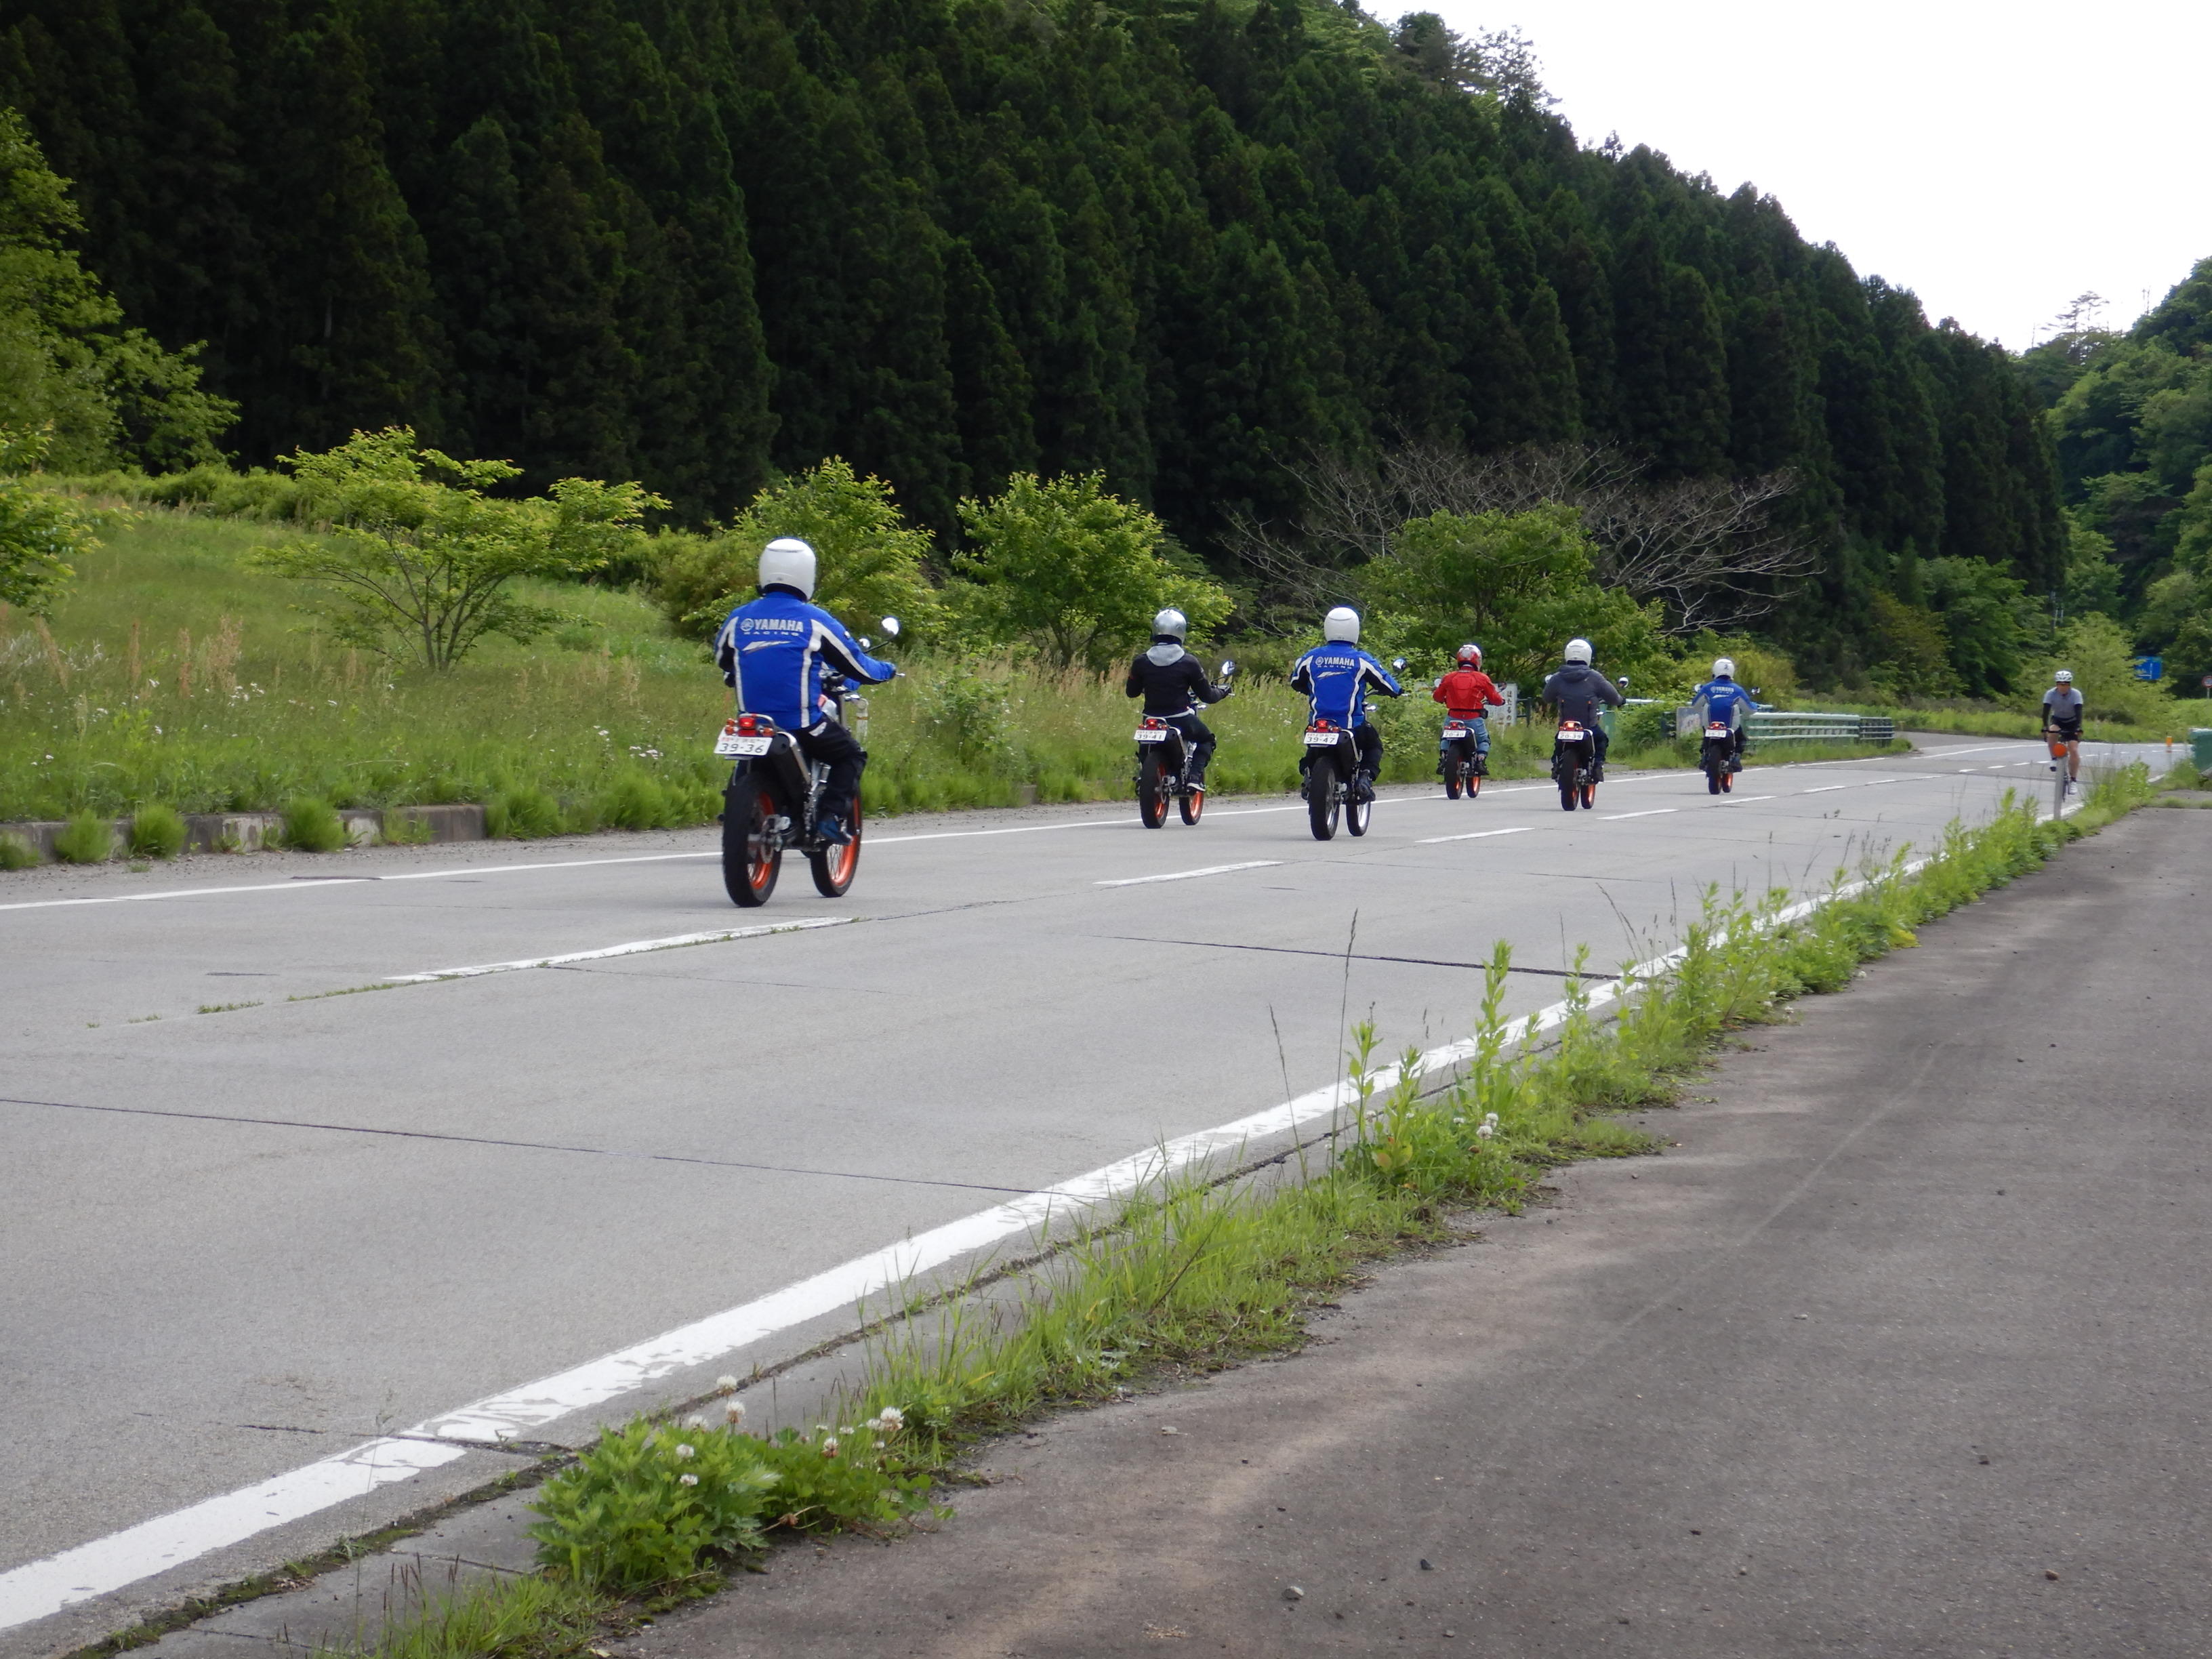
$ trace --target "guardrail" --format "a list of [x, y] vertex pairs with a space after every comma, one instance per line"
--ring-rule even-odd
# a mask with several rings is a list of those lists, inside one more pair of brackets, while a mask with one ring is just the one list
[[[1747, 721], [1750, 744], [1794, 743], [1887, 743], [1896, 736], [1892, 718], [1826, 712], [1761, 710], [1751, 714]], [[1692, 738], [1700, 733], [1702, 706], [1694, 704], [1676, 709], [1676, 736]]]

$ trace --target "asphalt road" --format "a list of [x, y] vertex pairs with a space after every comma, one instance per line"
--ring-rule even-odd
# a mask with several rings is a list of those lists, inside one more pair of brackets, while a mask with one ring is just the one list
[[[1562, 814], [1547, 787], [1498, 785], [1472, 805], [1425, 793], [1386, 799], [1368, 838], [1314, 843], [1293, 801], [1224, 801], [1197, 830], [1142, 830], [1129, 807], [989, 814], [879, 825], [846, 901], [821, 900], [795, 866], [767, 912], [737, 912], [725, 901], [705, 834], [195, 861], [149, 873], [33, 872], [0, 884], [1, 1212], [9, 1271], [0, 1280], [0, 1628], [9, 1623], [9, 1571], [763, 1295], [875, 1247], [1324, 1084], [1338, 1074], [1346, 1017], [1371, 1009], [1388, 1046], [1465, 1035], [1490, 942], [1513, 941], [1516, 1012], [1554, 1001], [1578, 944], [1604, 969], [1674, 939], [1705, 885], [1820, 887], [1838, 866], [1988, 811], [2004, 788], [2044, 778], [2035, 744], [1958, 739], [1908, 758], [1749, 772], [1720, 800], [1692, 773], [1611, 782], [1595, 813]], [[664, 940], [755, 923], [845, 918], [852, 924], [331, 996], [407, 975]], [[361, 1521], [333, 1513], [210, 1560], [223, 1572], [298, 1551]]]
[[769, 1570], [623, 1644], [617, 1659], [1108, 1659], [1144, 1654], [1642, 1656], [1645, 1659], [1809, 1659], [1821, 1655], [2192, 1659], [2212, 1651], [2205, 1540], [2212, 1526], [2212, 1287], [2203, 1244], [2212, 1228], [2212, 1034], [2195, 1002], [2212, 917], [2212, 817], [2145, 811], [1923, 934], [1841, 995], [1809, 1000], [1731, 1057], [1680, 1107], [1645, 1119], [1669, 1144], [1662, 1156], [1563, 1171], [1557, 1203], [1486, 1222], [1484, 1242], [1392, 1267], [1325, 1320], [1302, 1354], [1043, 1424], [984, 1453], [986, 1478], [933, 1536], [779, 1551]]

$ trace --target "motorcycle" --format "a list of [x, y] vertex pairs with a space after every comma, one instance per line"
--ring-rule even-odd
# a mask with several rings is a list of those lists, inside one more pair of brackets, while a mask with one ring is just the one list
[[[726, 891], [741, 908], [764, 905], [776, 886], [785, 851], [795, 849], [806, 855], [816, 889], [825, 897], [841, 897], [848, 890], [856, 873], [862, 835], [861, 800], [856, 789], [850, 814], [849, 840], [839, 845], [824, 841], [818, 826], [819, 803], [828, 779], [829, 764], [804, 756], [793, 732], [781, 729], [769, 716], [742, 713], [726, 721], [714, 753], [736, 762], [726, 790], [722, 823], [722, 864]], [[825, 672], [822, 685], [837, 719], [863, 741], [866, 736], [867, 702], [841, 673]], [[896, 639], [901, 627], [896, 617], [882, 620], [884, 634]], [[872, 643], [864, 636], [858, 641], [865, 651]]]
[[[1304, 753], [1301, 793], [1308, 805], [1310, 832], [1316, 841], [1333, 840], [1340, 818], [1353, 837], [1365, 836], [1371, 819], [1373, 793], [1357, 790], [1358, 747], [1351, 728], [1316, 718], [1304, 733]], [[1407, 665], [1403, 657], [1392, 659], [1393, 669], [1402, 672]]]
[[1706, 723], [1701, 744], [1699, 766], [1707, 779], [1709, 793], [1715, 794], [1732, 791], [1733, 775], [1741, 769], [1741, 762], [1735, 758], [1733, 729], [1728, 722], [1716, 720]]
[[1486, 774], [1486, 760], [1476, 745], [1474, 727], [1468, 722], [1449, 719], [1442, 732], [1440, 763], [1448, 799], [1457, 799], [1463, 794], [1471, 800], [1478, 795]]
[[1552, 775], [1559, 789], [1561, 808], [1565, 811], [1594, 807], [1597, 780], [1594, 733], [1577, 720], [1562, 720], [1556, 735], [1552, 760]]
[[[1180, 729], [1164, 717], [1146, 715], [1135, 732], [1137, 771], [1134, 781], [1141, 821], [1146, 828], [1158, 829], [1165, 824], [1169, 799], [1175, 799], [1182, 823], [1194, 826], [1200, 821], [1205, 799], [1203, 789], [1193, 786], [1189, 775], [1193, 747]], [[1228, 684], [1237, 671], [1237, 663], [1227, 659], [1220, 669], [1220, 684]]]

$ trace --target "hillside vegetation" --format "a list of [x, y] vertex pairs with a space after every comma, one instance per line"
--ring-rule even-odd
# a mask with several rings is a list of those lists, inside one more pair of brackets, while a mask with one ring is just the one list
[[[1237, 592], [1248, 621], [1305, 601], [1251, 555], [1239, 526], [1297, 530], [1311, 517], [1316, 457], [1359, 470], [1410, 443], [1468, 453], [1618, 451], [1656, 491], [1692, 479], [1757, 479], [1792, 556], [1728, 592], [1721, 627], [1759, 614], [1817, 681], [1858, 681], [1915, 640], [1920, 561], [1961, 562], [1941, 580], [1972, 590], [1984, 571], [2041, 595], [2062, 578], [2066, 550], [2050, 451], [2032, 398], [2010, 360], [1795, 230], [1781, 204], [1749, 186], [1726, 196], [1644, 147], [1583, 144], [1551, 110], [1527, 45], [1509, 35], [1466, 41], [1419, 13], [1391, 24], [1318, 0], [1174, 0], [1006, 6], [974, 0], [15, 0], [0, 27], [0, 90], [78, 194], [84, 254], [133, 323], [173, 347], [202, 342], [207, 388], [241, 410], [227, 441], [248, 463], [399, 423], [451, 453], [513, 459], [534, 489], [564, 477], [641, 481], [688, 526], [737, 512], [769, 478], [842, 454], [956, 551], [962, 497], [994, 498], [1015, 475], [1085, 476], [1149, 510]], [[1622, 582], [1638, 603], [1680, 601], [1631, 568]], [[118, 432], [118, 459], [161, 460], [133, 431]]]

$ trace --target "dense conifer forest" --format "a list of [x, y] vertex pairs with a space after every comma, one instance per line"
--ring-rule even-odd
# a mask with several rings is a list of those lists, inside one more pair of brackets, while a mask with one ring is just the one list
[[1323, 456], [1358, 466], [1412, 443], [1494, 453], [1517, 446], [1610, 445], [1645, 459], [1648, 480], [1786, 475], [1778, 512], [1815, 568], [1767, 623], [1816, 677], [1856, 677], [1898, 627], [1942, 613], [1922, 565], [1996, 576], [2006, 604], [2063, 587], [2071, 543], [2039, 394], [2018, 362], [1796, 232], [1780, 204], [1747, 186], [1727, 196], [1645, 148], [1583, 143], [1549, 108], [1526, 46], [1509, 36], [1467, 43], [1419, 15], [1393, 25], [1317, 0], [1136, 0], [1123, 5], [914, 0], [8, 0], [0, 4], [0, 104], [15, 107], [82, 211], [82, 253], [135, 324], [172, 349], [204, 340], [204, 388], [242, 410], [222, 444], [247, 463], [399, 422], [453, 453], [514, 458], [534, 484], [569, 474], [645, 482], [687, 523], [730, 516], [768, 478], [836, 454], [890, 481], [912, 519], [955, 539], [957, 501], [1021, 472], [1100, 470], [1233, 583], [1265, 586], [1239, 560], [1233, 526], [1297, 521], [1301, 465]]

